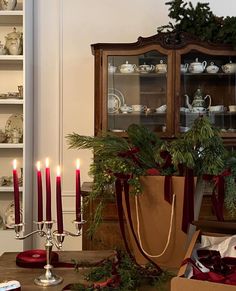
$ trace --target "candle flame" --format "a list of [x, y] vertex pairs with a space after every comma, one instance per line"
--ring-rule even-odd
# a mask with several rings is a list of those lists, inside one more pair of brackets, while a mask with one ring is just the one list
[[17, 160], [15, 158], [13, 161], [13, 169], [16, 170], [17, 166]]
[[80, 160], [78, 158], [76, 161], [76, 169], [79, 170], [80, 168]]
[[40, 161], [37, 161], [37, 170], [40, 171], [41, 167]]
[[57, 166], [57, 177], [60, 177], [61, 173], [61, 171], [60, 166]]
[[49, 168], [49, 159], [47, 157], [45, 162], [46, 168]]

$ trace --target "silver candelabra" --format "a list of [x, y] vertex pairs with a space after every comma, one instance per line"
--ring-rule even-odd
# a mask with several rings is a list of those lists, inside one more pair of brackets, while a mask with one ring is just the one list
[[21, 240], [25, 239], [30, 236], [38, 233], [41, 237], [45, 237], [46, 241], [45, 243], [46, 257], [46, 265], [44, 266], [45, 272], [44, 274], [34, 279], [34, 284], [42, 286], [48, 286], [60, 284], [63, 280], [63, 278], [53, 273], [53, 267], [51, 264], [51, 253], [54, 244], [58, 249], [61, 249], [65, 237], [68, 236], [76, 237], [81, 236], [81, 232], [83, 225], [86, 222], [83, 220], [79, 222], [77, 221], [73, 221], [76, 231], [75, 233], [70, 232], [65, 230], [63, 233], [58, 233], [58, 230], [52, 230], [55, 221], [50, 221], [34, 222], [37, 228], [36, 230], [29, 233], [23, 236], [23, 231], [24, 223], [15, 224], [14, 227], [16, 235], [15, 239]]

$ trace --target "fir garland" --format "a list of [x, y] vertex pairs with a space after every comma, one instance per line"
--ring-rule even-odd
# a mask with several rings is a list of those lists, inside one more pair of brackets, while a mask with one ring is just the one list
[[[74, 284], [70, 286], [70, 290], [81, 291], [99, 290], [108, 291], [116, 290], [117, 291], [122, 291], [137, 290], [138, 287], [147, 285], [154, 286], [159, 290], [168, 282], [169, 282], [174, 275], [170, 272], [164, 271], [161, 273], [152, 265], [148, 263], [145, 267], [136, 264], [133, 259], [129, 257], [127, 253], [122, 251], [118, 251], [115, 258], [109, 258], [105, 260], [98, 266], [92, 269], [84, 278], [89, 282], [86, 285], [82, 284]], [[78, 267], [78, 263], [76, 266]]]
[[197, 37], [202, 41], [212, 42], [217, 43], [224, 43], [231, 44], [236, 48], [236, 17], [219, 17], [213, 14], [214, 13], [210, 10], [209, 3], [202, 3], [198, 2], [194, 8], [193, 4], [190, 2], [186, 2], [183, 0], [174, 0], [165, 3], [170, 6], [168, 16], [174, 20], [174, 25], [171, 21], [166, 25], [158, 27], [157, 31], [159, 32], [167, 30], [168, 31], [174, 31], [178, 33], [182, 32], [186, 32], [193, 35]]

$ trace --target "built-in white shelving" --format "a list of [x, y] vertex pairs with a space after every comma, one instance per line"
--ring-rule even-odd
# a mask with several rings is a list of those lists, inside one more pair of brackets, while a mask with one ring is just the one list
[[[13, 121], [12, 129], [16, 128], [20, 121], [22, 124], [22, 128], [23, 138], [21, 143], [12, 143], [7, 136], [8, 140], [0, 144], [0, 182], [2, 177], [6, 177], [6, 179], [12, 175], [12, 163], [13, 159], [17, 159], [17, 165], [18, 175], [23, 181], [23, 186], [19, 187], [23, 217], [23, 221], [25, 224], [25, 232], [31, 231], [32, 227], [32, 208], [33, 170], [34, 166], [33, 159], [33, 4], [34, 0], [18, 0], [16, 10], [10, 11], [6, 11], [0, 10], [0, 42], [5, 45], [5, 38], [9, 33], [13, 32], [13, 28], [23, 33], [23, 55], [0, 55], [0, 93], [2, 96], [0, 100], [0, 134], [5, 133], [7, 124], [11, 124], [8, 119], [14, 116], [23, 116], [23, 121], [16, 118]], [[31, 238], [19, 241], [15, 240], [14, 230], [10, 229], [0, 225], [0, 254], [7, 251], [19, 251], [31, 248]], [[14, 199], [14, 190], [13, 186], [0, 186], [0, 214], [5, 222], [5, 214], [7, 209]], [[11, 98], [11, 93], [18, 92], [19, 86], [23, 86], [23, 94], [22, 98]], [[6, 98], [4, 100], [4, 94], [6, 94]]]

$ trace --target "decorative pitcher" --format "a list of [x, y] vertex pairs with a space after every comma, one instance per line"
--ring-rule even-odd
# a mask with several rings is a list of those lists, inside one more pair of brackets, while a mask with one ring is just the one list
[[13, 31], [13, 32], [7, 34], [6, 38], [5, 36], [6, 41], [5, 46], [8, 51], [10, 55], [18, 55], [22, 54], [23, 48], [23, 36], [22, 32], [16, 31], [16, 29], [14, 26]]
[[[202, 92], [200, 88], [198, 88], [195, 93], [194, 96], [192, 103], [191, 105], [189, 102], [189, 97], [186, 93], [185, 95], [186, 99], [186, 103], [191, 113], [192, 112], [198, 113], [205, 112], [211, 105], [211, 97], [210, 95], [206, 95], [204, 98]], [[208, 97], [209, 101], [208, 106], [206, 106], [206, 102], [205, 101]]]

